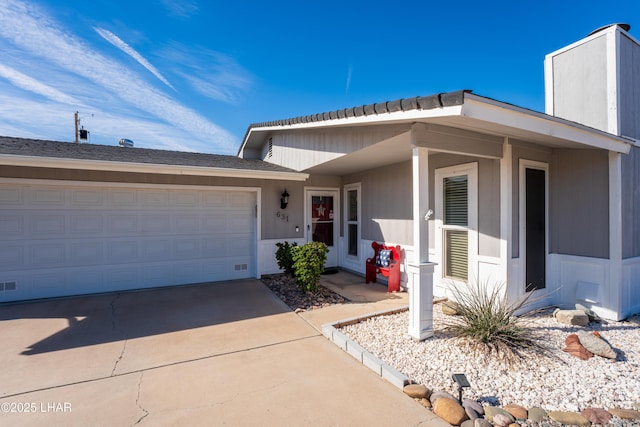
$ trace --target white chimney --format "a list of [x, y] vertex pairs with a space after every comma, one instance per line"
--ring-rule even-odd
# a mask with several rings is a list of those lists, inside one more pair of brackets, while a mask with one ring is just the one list
[[547, 55], [545, 59], [545, 113], [573, 121], [614, 134], [640, 139], [640, 42], [629, 34], [630, 26], [626, 24], [613, 24], [596, 30], [581, 40]]

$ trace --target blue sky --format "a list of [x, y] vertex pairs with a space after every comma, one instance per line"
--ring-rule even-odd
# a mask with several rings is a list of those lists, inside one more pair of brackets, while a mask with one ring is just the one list
[[595, 28], [615, 22], [631, 23], [631, 35], [640, 35], [640, 2], [636, 0], [494, 1], [338, 1], [312, 2], [286, 1], [138, 0], [46, 1], [0, 0], [0, 135], [71, 141], [74, 137], [74, 111], [80, 112], [81, 125], [90, 131], [91, 143], [114, 145], [123, 137], [132, 139], [138, 147], [235, 154], [249, 124], [321, 112], [382, 101], [471, 88], [474, 93], [540, 111], [544, 109], [543, 56], [584, 37]]

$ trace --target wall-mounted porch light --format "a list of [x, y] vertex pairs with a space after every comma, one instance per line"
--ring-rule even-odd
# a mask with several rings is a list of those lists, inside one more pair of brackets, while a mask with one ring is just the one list
[[282, 209], [286, 209], [287, 205], [288, 205], [289, 197], [290, 196], [286, 189], [285, 189], [281, 196], [280, 202], [281, 208]]

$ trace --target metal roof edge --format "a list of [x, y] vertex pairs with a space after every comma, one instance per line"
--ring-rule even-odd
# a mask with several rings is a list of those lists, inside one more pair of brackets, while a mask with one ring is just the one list
[[431, 109], [462, 105], [464, 102], [465, 95], [471, 93], [473, 90], [458, 90], [458, 91], [439, 93], [434, 95], [424, 96], [418, 96], [410, 98], [403, 98], [392, 101], [387, 101], [325, 112], [279, 120], [255, 123], [249, 125], [237, 153], [237, 157], [241, 155], [247, 144], [250, 135], [253, 131], [262, 128], [272, 128], [276, 127], [335, 120], [348, 119], [353, 117], [372, 116], [377, 116], [381, 114], [418, 110], [429, 110]]

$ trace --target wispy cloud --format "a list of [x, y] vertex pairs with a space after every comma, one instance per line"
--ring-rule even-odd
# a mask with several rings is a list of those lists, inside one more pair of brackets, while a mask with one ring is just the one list
[[174, 71], [186, 80], [194, 90], [202, 95], [213, 99], [232, 104], [237, 103], [252, 84], [252, 76], [232, 58], [219, 52], [196, 46], [188, 46], [178, 43], [174, 43], [162, 51], [163, 56], [172, 62], [180, 65], [180, 69]]
[[16, 70], [1, 64], [0, 65], [0, 76], [6, 79], [15, 86], [20, 88], [40, 95], [52, 100], [63, 103], [81, 105], [80, 101], [62, 92]]
[[183, 130], [182, 140], [194, 139], [201, 141], [210, 141], [213, 147], [217, 152], [234, 153], [237, 142], [235, 137], [224, 129], [150, 85], [137, 74], [115, 60], [95, 51], [85, 42], [62, 28], [48, 16], [35, 7], [17, 0], [5, 0], [0, 3], [0, 40], [4, 39], [26, 55], [33, 57], [37, 68], [45, 65], [63, 71], [66, 77], [75, 77], [74, 81], [65, 82], [67, 86], [56, 85], [61, 92], [76, 93], [76, 85], [91, 85], [91, 90], [101, 92], [100, 100], [104, 106], [105, 99], [113, 98], [120, 102], [111, 102], [108, 107], [116, 109], [126, 105], [130, 114], [147, 113], [174, 127]]
[[351, 64], [349, 64], [347, 75], [346, 84], [345, 93], [348, 93], [350, 88], [353, 71], [353, 65]]
[[182, 18], [187, 18], [193, 16], [197, 12], [199, 8], [195, 0], [161, 0], [162, 3], [167, 10], [174, 16]]
[[175, 90], [174, 88], [160, 72], [147, 60], [134, 49], [116, 35], [106, 29], [94, 27], [94, 30], [107, 41], [133, 58], [161, 81], [170, 88]]

